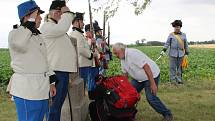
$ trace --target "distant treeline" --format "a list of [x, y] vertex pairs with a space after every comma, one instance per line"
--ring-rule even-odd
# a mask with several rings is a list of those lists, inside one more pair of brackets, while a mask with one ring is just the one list
[[196, 41], [198, 42], [190, 41], [189, 43], [190, 45], [201, 44], [215, 44], [215, 40], [211, 40], [209, 41]]
[[[162, 42], [156, 41], [151, 41], [145, 42], [147, 41], [136, 41], [135, 44], [131, 44], [128, 46], [162, 46], [166, 43]], [[189, 45], [202, 44], [215, 44], [215, 40], [211, 40], [209, 41], [194, 41], [196, 42], [192, 41], [188, 42]]]
[[132, 45], [141, 46], [163, 46], [164, 44], [164, 42], [154, 41], [147, 41], [149, 42], [141, 41], [136, 41], [135, 44], [131, 44], [132, 47]]

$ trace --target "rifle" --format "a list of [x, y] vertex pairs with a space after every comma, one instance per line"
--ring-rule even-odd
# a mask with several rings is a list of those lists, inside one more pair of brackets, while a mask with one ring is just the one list
[[108, 47], [110, 47], [110, 26], [108, 21]]
[[105, 22], [106, 24], [105, 20], [106, 22], [105, 18], [106, 20], [105, 16], [105, 12], [104, 10], [103, 21], [103, 40], [104, 42], [106, 38], [105, 37]]
[[110, 49], [110, 26], [108, 21], [108, 42], [109, 52], [110, 60], [113, 60], [112, 55], [112, 53]]
[[[90, 23], [90, 31], [92, 35], [92, 38], [91, 39], [95, 38], [94, 37], [94, 31], [92, 19], [92, 14], [90, 0], [88, 0], [89, 7], [89, 11]], [[98, 67], [100, 66], [99, 59], [96, 57], [94, 57], [95, 62], [95, 66]], [[95, 43], [91, 43], [91, 48], [94, 54], [96, 48], [96, 44]]]
[[[106, 48], [106, 42], [105, 31], [106, 17], [105, 11], [104, 10], [103, 21], [103, 37], [102, 35], [103, 40], [102, 51], [104, 55], [105, 56], [106, 55], [106, 51], [105, 46]], [[104, 57], [103, 60], [103, 67], [104, 69], [108, 69], [108, 64], [106, 58], [107, 57]]]

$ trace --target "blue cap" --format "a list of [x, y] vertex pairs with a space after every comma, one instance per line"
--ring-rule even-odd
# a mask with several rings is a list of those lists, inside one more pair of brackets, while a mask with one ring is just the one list
[[40, 10], [40, 8], [36, 3], [36, 2], [32, 0], [28, 0], [30, 1], [27, 1], [23, 3], [22, 3], [19, 5], [18, 5], [17, 9], [18, 7], [18, 12], [19, 18], [20, 20], [24, 18], [23, 17], [35, 11], [35, 10], [39, 10], [39, 14], [40, 12], [41, 14], [45, 12], [42, 10]]

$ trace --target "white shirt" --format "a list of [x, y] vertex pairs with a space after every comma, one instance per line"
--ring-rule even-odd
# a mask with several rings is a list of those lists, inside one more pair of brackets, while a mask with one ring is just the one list
[[123, 60], [121, 60], [121, 66], [123, 73], [127, 73], [132, 76], [131, 77], [135, 79], [139, 82], [145, 81], [149, 79], [148, 78], [143, 67], [146, 64], [148, 64], [151, 69], [154, 78], [155, 78], [159, 75], [160, 71], [160, 70], [156, 63], [152, 60], [145, 54], [139, 50], [131, 48], [126, 48], [125, 51], [125, 59]]

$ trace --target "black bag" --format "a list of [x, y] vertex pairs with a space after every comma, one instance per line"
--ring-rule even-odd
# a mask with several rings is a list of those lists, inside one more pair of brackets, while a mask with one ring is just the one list
[[116, 108], [108, 102], [107, 97], [107, 91], [103, 86], [99, 85], [97, 85], [95, 90], [90, 93], [90, 97], [92, 101], [93, 100], [89, 105], [89, 109], [90, 113], [91, 121], [135, 121], [135, 116], [137, 112], [137, 110], [135, 106], [134, 106], [131, 108]]
[[105, 100], [97, 100], [99, 101], [94, 101], [89, 104], [89, 109], [90, 113], [91, 121], [135, 121], [135, 116], [137, 112], [136, 107], [130, 108], [118, 109], [110, 105], [107, 104]]

